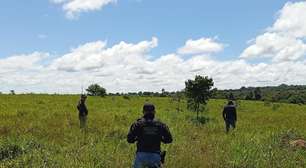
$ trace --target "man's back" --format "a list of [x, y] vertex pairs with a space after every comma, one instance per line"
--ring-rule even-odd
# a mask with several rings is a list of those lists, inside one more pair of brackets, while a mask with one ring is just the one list
[[135, 143], [133, 142], [137, 141], [137, 152], [160, 152], [160, 148], [161, 142], [166, 143], [170, 143], [172, 142], [172, 138], [171, 134], [167, 125], [161, 122], [154, 119], [153, 120], [142, 118], [138, 120], [131, 126], [131, 127], [127, 137], [127, 141], [130, 143]]
[[87, 108], [84, 102], [80, 101], [79, 102], [77, 106], [78, 112], [79, 110], [79, 115], [81, 116], [85, 116], [89, 113], [88, 112]]
[[129, 143], [133, 143], [137, 141], [137, 150], [134, 163], [134, 168], [150, 167], [156, 167], [156, 168], [161, 166], [165, 156], [166, 155], [162, 155], [161, 148], [161, 142], [166, 143], [172, 143], [172, 136], [167, 125], [155, 119], [155, 106], [150, 103], [146, 103], [143, 107], [143, 117], [132, 124], [130, 128], [129, 132], [127, 136], [127, 140]]
[[223, 114], [224, 119], [231, 120], [232, 120], [236, 121], [237, 117], [236, 112], [236, 107], [233, 105], [228, 105], [224, 107]]

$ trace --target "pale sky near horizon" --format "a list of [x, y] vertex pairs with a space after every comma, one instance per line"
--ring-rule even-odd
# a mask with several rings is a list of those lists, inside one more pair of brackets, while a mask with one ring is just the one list
[[37, 0], [20, 1], [16, 0], [2, 0], [0, 10], [0, 92], [7, 92], [14, 89], [17, 93], [27, 92], [48, 93], [79, 93], [81, 86], [85, 87], [92, 83], [99, 83], [110, 92], [155, 91], [159, 91], [163, 88], [169, 91], [184, 89], [184, 81], [192, 78], [197, 74], [213, 77], [216, 87], [221, 89], [238, 88], [242, 86], [261, 86], [285, 84], [306, 84], [306, 1], [266, 1], [262, 0], [254, 1], [239, 0], [235, 1], [214, 1], [198, 0], [180, 1], [168, 0], [164, 1], [158, 0], [151, 1], [147, 0]]

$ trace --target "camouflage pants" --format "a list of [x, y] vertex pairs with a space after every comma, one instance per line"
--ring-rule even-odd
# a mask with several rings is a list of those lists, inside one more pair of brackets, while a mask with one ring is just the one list
[[80, 128], [83, 129], [81, 128], [86, 128], [87, 116], [81, 116], [80, 114], [79, 118], [80, 122]]

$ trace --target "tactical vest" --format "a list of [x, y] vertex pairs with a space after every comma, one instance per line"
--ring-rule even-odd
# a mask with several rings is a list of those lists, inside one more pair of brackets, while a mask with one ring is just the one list
[[137, 144], [137, 151], [142, 152], [154, 152], [159, 153], [160, 151], [161, 139], [162, 135], [161, 130], [161, 123], [154, 119], [152, 120], [147, 120], [143, 118], [139, 121], [141, 123], [140, 126], [138, 139]]

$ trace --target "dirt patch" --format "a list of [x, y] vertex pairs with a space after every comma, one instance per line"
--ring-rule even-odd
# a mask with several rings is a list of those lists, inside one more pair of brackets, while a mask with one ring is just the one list
[[300, 136], [299, 136], [296, 134], [290, 131], [286, 133], [281, 136], [281, 141], [280, 143], [281, 147], [285, 148], [296, 149], [305, 149], [306, 151], [306, 140]]
[[10, 132], [10, 128], [5, 126], [1, 126], [3, 127], [0, 127], [0, 135], [4, 135], [4, 136], [9, 134]]
[[295, 140], [291, 140], [289, 143], [291, 147], [298, 148], [306, 149], [306, 141], [303, 139], [299, 139]]

